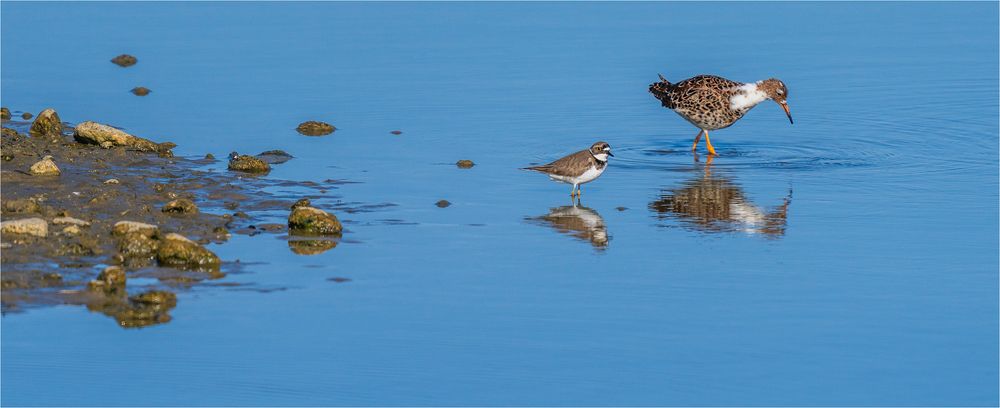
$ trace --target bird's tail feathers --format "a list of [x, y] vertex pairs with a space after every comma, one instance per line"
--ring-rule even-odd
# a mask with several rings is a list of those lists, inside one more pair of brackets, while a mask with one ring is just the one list
[[669, 94], [672, 84], [660, 74], [658, 74], [660, 80], [659, 82], [655, 82], [649, 85], [649, 92], [655, 97], [662, 102], [663, 106], [668, 107], [672, 104], [670, 100]]

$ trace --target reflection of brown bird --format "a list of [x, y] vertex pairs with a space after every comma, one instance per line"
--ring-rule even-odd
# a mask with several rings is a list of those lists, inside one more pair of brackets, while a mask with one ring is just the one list
[[595, 210], [584, 206], [572, 205], [553, 208], [545, 215], [527, 219], [542, 225], [550, 227], [562, 233], [567, 233], [581, 240], [589, 241], [595, 248], [602, 249], [607, 247], [609, 238], [604, 220]]
[[687, 222], [696, 229], [707, 232], [726, 232], [741, 231], [751, 233], [759, 233], [774, 237], [782, 236], [786, 230], [788, 210], [791, 200], [791, 191], [784, 199], [784, 203], [769, 212], [749, 201], [741, 187], [722, 177], [712, 175], [707, 171], [705, 175], [686, 182], [682, 188], [664, 191], [658, 199], [650, 204], [649, 208], [659, 214], [660, 218], [675, 217]]
[[704, 133], [708, 154], [715, 155], [715, 150], [710, 141], [708, 131], [726, 128], [732, 125], [751, 109], [764, 100], [771, 99], [780, 105], [792, 123], [792, 118], [787, 103], [788, 89], [782, 81], [773, 78], [752, 83], [742, 83], [711, 75], [700, 75], [672, 84], [660, 74], [659, 81], [650, 85], [649, 90], [661, 103], [665, 107], [673, 110], [685, 119], [700, 129], [692, 146], [692, 151], [696, 150], [700, 138]]

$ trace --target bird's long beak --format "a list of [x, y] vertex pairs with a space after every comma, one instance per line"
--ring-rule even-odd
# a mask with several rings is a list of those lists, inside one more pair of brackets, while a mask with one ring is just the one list
[[782, 102], [784, 103], [780, 103], [780, 105], [785, 112], [791, 124], [794, 124], [789, 108], [787, 104], [787, 103]]

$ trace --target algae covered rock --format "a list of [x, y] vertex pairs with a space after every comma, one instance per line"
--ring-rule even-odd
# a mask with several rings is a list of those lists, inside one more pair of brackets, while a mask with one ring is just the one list
[[30, 167], [29, 171], [32, 175], [41, 176], [56, 176], [60, 175], [60, 170], [52, 159], [52, 156], [45, 156], [43, 159], [35, 163]]
[[177, 297], [174, 293], [165, 291], [151, 290], [129, 298], [130, 301], [141, 304], [165, 305], [170, 306], [176, 305], [177, 301]]
[[114, 127], [90, 121], [86, 121], [76, 126], [74, 135], [74, 139], [81, 143], [94, 144], [107, 148], [115, 146], [123, 146], [146, 152], [168, 152], [172, 146], [169, 144], [159, 144], [143, 138], [132, 135]]
[[130, 92], [137, 96], [144, 96], [148, 95], [151, 91], [151, 90], [145, 87], [140, 86], [132, 89]]
[[34, 115], [29, 112], [23, 112], [21, 116], [23, 118], [21, 119], [27, 120], [31, 119], [33, 116]]
[[118, 236], [123, 236], [129, 233], [137, 232], [149, 237], [151, 237], [158, 232], [158, 227], [155, 225], [132, 221], [120, 221], [115, 223], [113, 227], [112, 234]]
[[194, 214], [199, 212], [197, 205], [189, 199], [181, 198], [169, 202], [162, 207], [161, 211], [165, 213]]
[[448, 200], [444, 200], [442, 199], [435, 203], [436, 206], [440, 208], [445, 208], [451, 205], [451, 204]]
[[175, 233], [169, 233], [164, 236], [157, 251], [156, 259], [161, 266], [178, 267], [184, 269], [218, 271], [222, 262], [217, 255], [183, 236]]
[[40, 237], [44, 237], [48, 235], [48, 224], [44, 219], [38, 218], [29, 218], [25, 219], [3, 221], [0, 225], [0, 232], [7, 234], [27, 235]]
[[114, 292], [121, 290], [123, 291], [126, 285], [126, 274], [124, 269], [118, 266], [109, 266], [100, 273], [95, 280], [90, 281], [87, 286], [89, 290], [95, 291]]
[[456, 162], [456, 166], [460, 168], [465, 169], [472, 168], [475, 164], [473, 161], [465, 159]]
[[122, 236], [118, 243], [118, 251], [121, 263], [127, 267], [132, 268], [137, 268], [146, 266], [155, 258], [160, 242], [157, 240], [140, 232], [131, 232]]
[[55, 110], [50, 108], [47, 108], [38, 114], [31, 126], [29, 133], [34, 136], [60, 135], [63, 129], [63, 126], [61, 120]]
[[322, 210], [313, 207], [305, 206], [300, 206], [293, 209], [287, 222], [291, 234], [314, 235], [337, 235], [341, 234], [343, 228], [337, 217]]
[[270, 171], [270, 165], [265, 161], [257, 157], [246, 155], [240, 155], [234, 152], [230, 155], [230, 159], [228, 167], [229, 170], [251, 173], [266, 173]]
[[128, 67], [137, 64], [137, 58], [131, 55], [126, 54], [122, 54], [115, 57], [110, 61], [122, 67]]
[[298, 200], [291, 206], [292, 211], [293, 210], [299, 207], [307, 207], [311, 206], [311, 201], [307, 198], [303, 198]]
[[317, 121], [307, 121], [298, 125], [296, 129], [300, 134], [311, 136], [318, 136], [327, 135], [334, 132], [336, 128], [328, 123]]
[[11, 119], [11, 114], [10, 110], [6, 107], [0, 107], [0, 119], [4, 120], [6, 121]]

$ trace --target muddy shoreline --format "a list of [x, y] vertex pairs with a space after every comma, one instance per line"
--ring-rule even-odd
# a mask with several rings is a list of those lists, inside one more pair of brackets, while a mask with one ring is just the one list
[[[114, 318], [121, 327], [140, 327], [167, 322], [177, 301], [176, 292], [220, 279], [243, 268], [238, 259], [218, 259], [212, 248], [223, 244], [234, 234], [269, 234], [286, 241], [291, 252], [308, 255], [336, 248], [343, 229], [333, 210], [352, 212], [350, 207], [302, 210], [286, 223], [274, 223], [274, 214], [292, 215], [292, 207], [301, 198], [332, 197], [329, 193], [344, 181], [302, 182], [268, 179], [263, 169], [294, 159], [284, 151], [274, 150], [257, 155], [232, 154], [228, 166], [211, 154], [198, 158], [174, 157], [171, 142], [149, 140], [103, 124], [85, 121], [78, 124], [62, 123], [55, 111], [45, 111], [32, 121], [4, 120], [0, 151], [0, 203], [3, 225], [0, 265], [2, 269], [2, 314], [33, 307], [63, 304], [81, 305]], [[312, 192], [299, 198], [266, 192], [274, 186]], [[156, 284], [129, 285], [128, 281], [133, 276]], [[245, 168], [245, 162], [252, 162], [261, 168]]]

